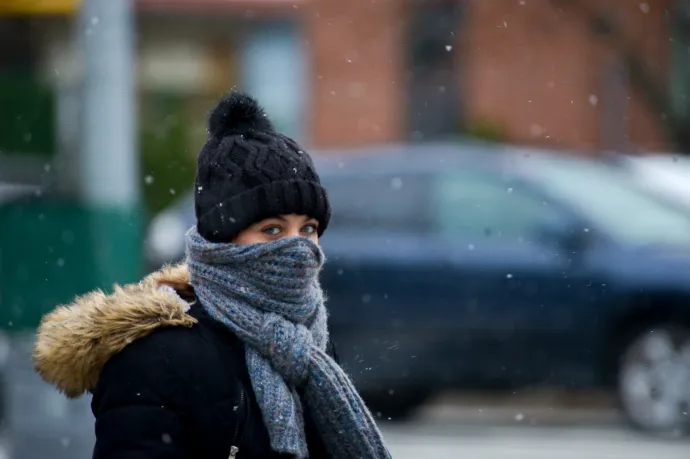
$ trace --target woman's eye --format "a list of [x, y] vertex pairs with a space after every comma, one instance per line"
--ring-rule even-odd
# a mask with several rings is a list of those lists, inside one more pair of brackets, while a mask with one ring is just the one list
[[279, 235], [281, 231], [279, 227], [275, 226], [274, 226], [263, 229], [262, 232], [270, 236], [275, 236]]
[[308, 234], [312, 234], [316, 233], [318, 229], [317, 225], [313, 224], [307, 224], [309, 225], [305, 225], [302, 229], [302, 232]]

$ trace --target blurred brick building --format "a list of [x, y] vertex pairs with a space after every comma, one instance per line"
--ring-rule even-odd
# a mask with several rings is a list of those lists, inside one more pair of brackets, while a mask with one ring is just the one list
[[[363, 0], [137, 0], [137, 43], [143, 119], [156, 110], [165, 112], [170, 104], [157, 108], [156, 101], [174, 94], [185, 95], [184, 111], [198, 121], [192, 142], [195, 146], [204, 135], [203, 114], [213, 99], [231, 85], [243, 86], [264, 100], [282, 128], [316, 146], [346, 146], [392, 141], [446, 138], [465, 132], [521, 143], [546, 144], [575, 149], [635, 149], [660, 150], [672, 148], [661, 121], [665, 114], [647, 104], [644, 95], [629, 77], [619, 51], [577, 5], [592, 5], [614, 21], [620, 31], [613, 37], [633, 49], [658, 88], [676, 93], [674, 110], [686, 110], [685, 93], [689, 80], [688, 43], [681, 38], [675, 20], [686, 0]], [[65, 102], [78, 80], [79, 66], [74, 63], [73, 42], [75, 28], [67, 7], [33, 18], [18, 28], [0, 28], [1, 42], [21, 30], [27, 33], [22, 45], [31, 50], [37, 71], [60, 88]], [[53, 3], [78, 4], [76, 0], [53, 0]]]
[[[438, 137], [458, 129], [487, 129], [516, 143], [547, 144], [580, 149], [636, 149], [661, 150], [671, 147], [661, 121], [664, 113], [655, 112], [646, 102], [645, 95], [629, 78], [621, 58], [623, 46], [631, 46], [658, 89], [673, 91], [677, 110], [686, 110], [685, 92], [690, 81], [688, 42], [683, 40], [675, 18], [683, 12], [681, 3], [674, 0], [633, 1], [629, 0], [566, 1], [532, 0], [403, 1], [399, 0], [320, 0], [312, 2], [304, 15], [306, 35], [312, 48], [313, 82], [311, 109], [314, 141], [319, 144], [349, 144], [423, 137]], [[611, 19], [619, 28], [609, 36], [597, 29], [595, 20], [577, 6], [594, 7], [594, 11]]]

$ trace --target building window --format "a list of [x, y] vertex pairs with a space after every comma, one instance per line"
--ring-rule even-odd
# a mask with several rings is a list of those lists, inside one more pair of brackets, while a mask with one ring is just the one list
[[630, 88], [628, 67], [620, 57], [615, 57], [603, 64], [600, 73], [600, 85], [602, 89], [596, 97], [600, 99], [601, 113], [599, 120], [599, 143], [601, 148], [605, 150], [622, 152], [630, 150], [629, 133], [629, 117], [630, 107], [629, 100]]
[[675, 112], [679, 116], [686, 119], [690, 119], [690, 0], [677, 0], [675, 7], [675, 11], [672, 17], [672, 28], [673, 40], [671, 41], [672, 49], [672, 57], [671, 80], [670, 85], [672, 93], [671, 94]]
[[437, 0], [414, 0], [408, 3], [408, 24], [406, 34], [407, 63], [408, 135], [412, 140], [435, 140], [457, 135], [460, 129], [460, 76], [457, 50], [462, 2]]
[[241, 56], [242, 87], [261, 101], [263, 107], [271, 114], [271, 118], [277, 130], [303, 143], [305, 130], [304, 121], [306, 94], [306, 54], [298, 25], [289, 21], [268, 21], [247, 32], [243, 40]]

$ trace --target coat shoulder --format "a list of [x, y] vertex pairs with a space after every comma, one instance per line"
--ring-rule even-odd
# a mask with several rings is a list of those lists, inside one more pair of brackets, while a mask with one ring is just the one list
[[93, 390], [93, 405], [94, 414], [124, 405], [144, 403], [160, 404], [178, 410], [184, 410], [193, 403], [197, 393], [204, 393], [210, 374], [217, 365], [213, 355], [215, 350], [210, 342], [206, 340], [201, 325], [197, 324], [191, 328], [179, 327], [169, 327], [156, 329], [146, 336], [133, 342], [111, 357], [102, 368], [98, 381]]
[[137, 341], [162, 328], [189, 328], [196, 324], [196, 320], [188, 314], [189, 305], [185, 298], [188, 293], [183, 286], [188, 274], [184, 266], [170, 267], [149, 276], [139, 283], [115, 287], [112, 293], [106, 294], [98, 290], [76, 298], [72, 304], [59, 306], [55, 310], [44, 316], [38, 329], [33, 355], [35, 369], [45, 381], [52, 384], [70, 397], [77, 397], [93, 389], [96, 385], [102, 369], [109, 360]]

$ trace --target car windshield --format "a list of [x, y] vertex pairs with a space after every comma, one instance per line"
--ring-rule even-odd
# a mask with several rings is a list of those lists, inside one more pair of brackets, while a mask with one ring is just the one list
[[549, 193], [573, 206], [616, 239], [622, 242], [635, 245], [690, 245], [690, 214], [668, 204], [640, 188], [631, 175], [624, 171], [612, 168], [595, 162], [559, 159], [547, 159], [531, 170]]

